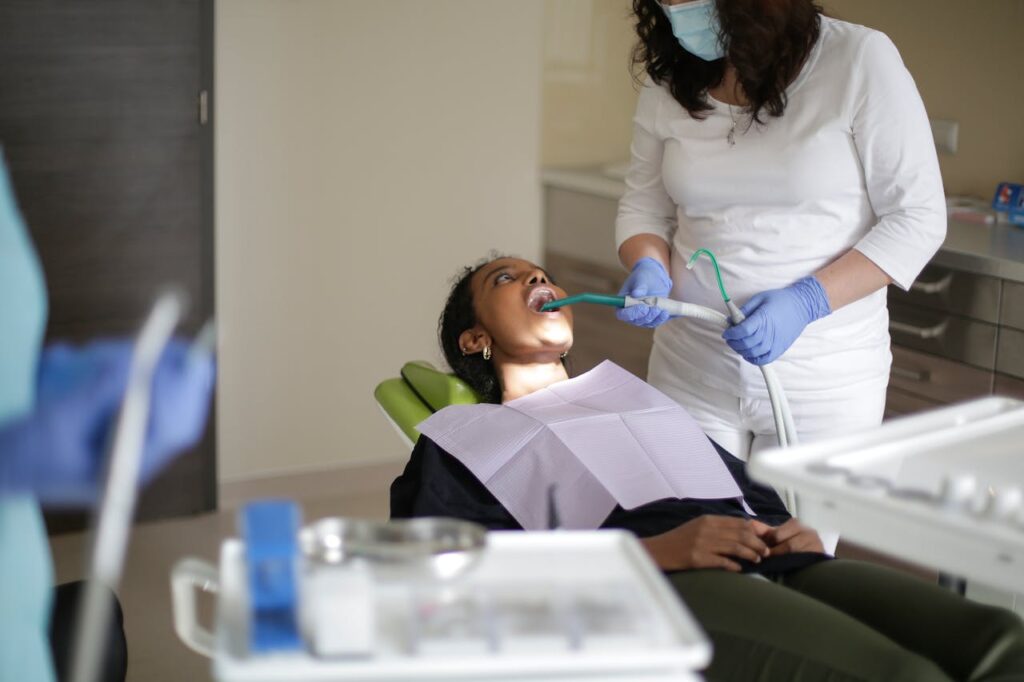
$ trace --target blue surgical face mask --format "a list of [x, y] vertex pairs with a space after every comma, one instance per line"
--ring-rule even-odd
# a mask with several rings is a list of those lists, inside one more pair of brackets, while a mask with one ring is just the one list
[[659, 4], [671, 22], [673, 33], [685, 50], [706, 61], [712, 61], [725, 57], [725, 51], [718, 38], [719, 26], [714, 0], [696, 0], [698, 1], [674, 5]]

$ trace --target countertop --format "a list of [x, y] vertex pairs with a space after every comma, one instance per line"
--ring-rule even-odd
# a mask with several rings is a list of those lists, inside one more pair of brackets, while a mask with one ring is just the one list
[[[947, 226], [947, 235], [943, 245], [933, 259], [933, 263], [954, 269], [1024, 283], [1024, 228], [1008, 224], [981, 225], [950, 220]], [[625, 189], [620, 167], [612, 167], [613, 172], [607, 173], [600, 167], [574, 169], [558, 168], [547, 168], [542, 171], [542, 181], [545, 186], [581, 192], [618, 201]]]

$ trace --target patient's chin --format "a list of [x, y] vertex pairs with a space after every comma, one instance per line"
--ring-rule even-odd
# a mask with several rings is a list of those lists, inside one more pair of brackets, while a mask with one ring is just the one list
[[573, 333], [570, 325], [565, 325], [561, 328], [546, 329], [540, 336], [542, 342], [545, 347], [553, 347], [562, 350], [566, 350], [573, 345]]

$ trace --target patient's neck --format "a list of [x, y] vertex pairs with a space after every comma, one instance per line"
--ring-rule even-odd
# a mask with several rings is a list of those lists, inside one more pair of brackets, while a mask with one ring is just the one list
[[568, 378], [566, 370], [560, 359], [556, 361], [532, 362], [521, 362], [507, 361], [498, 363], [496, 369], [502, 389], [502, 404], [524, 396]]

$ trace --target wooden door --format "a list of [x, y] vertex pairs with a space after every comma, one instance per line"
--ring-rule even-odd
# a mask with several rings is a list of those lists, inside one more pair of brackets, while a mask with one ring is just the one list
[[[158, 289], [174, 282], [190, 293], [191, 309], [181, 331], [193, 334], [213, 312], [213, 203], [212, 114], [213, 0], [0, 0], [0, 141], [12, 173], [15, 191], [45, 269], [50, 303], [47, 338], [75, 341], [136, 332]], [[216, 485], [213, 419], [201, 446], [179, 459], [140, 499], [139, 518], [152, 518], [213, 509], [216, 504]], [[52, 530], [79, 526], [82, 520], [50, 519]]]

